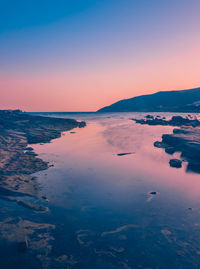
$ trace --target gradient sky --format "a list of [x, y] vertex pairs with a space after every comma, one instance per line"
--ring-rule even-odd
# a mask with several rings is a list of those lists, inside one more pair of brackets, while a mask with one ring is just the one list
[[151, 93], [161, 90], [178, 90], [200, 86], [200, 0], [79, 0], [28, 0], [1, 0], [0, 5], [0, 108], [20, 108], [27, 111], [93, 111], [110, 104], [121, 99], [128, 98], [138, 95]]

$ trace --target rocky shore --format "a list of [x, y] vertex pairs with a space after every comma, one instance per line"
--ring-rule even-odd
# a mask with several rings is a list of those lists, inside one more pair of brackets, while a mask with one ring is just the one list
[[[23, 257], [23, 268], [28, 268], [29, 262], [26, 266], [26, 254], [32, 261], [31, 268], [63, 268], [63, 264], [62, 257], [51, 257], [52, 246], [55, 239], [52, 233], [56, 227], [54, 224], [48, 223], [40, 216], [41, 213], [48, 214], [48, 198], [43, 196], [41, 198], [38, 191], [39, 189], [37, 179], [31, 174], [48, 168], [49, 164], [38, 157], [29, 144], [42, 143], [50, 142], [53, 139], [60, 137], [62, 132], [71, 130], [74, 128], [81, 128], [85, 126], [85, 122], [78, 122], [72, 119], [65, 119], [35, 116], [16, 110], [0, 110], [0, 199], [5, 202], [17, 204], [14, 210], [9, 210], [7, 206], [1, 207], [0, 228], [0, 246], [6, 248], [9, 254], [11, 250], [18, 257]], [[2, 268], [10, 268], [15, 267], [15, 258], [14, 256], [5, 260], [1, 261]], [[31, 215], [25, 212], [23, 213], [17, 206], [23, 207], [31, 213]], [[65, 255], [65, 263], [68, 263], [68, 257]]]
[[164, 117], [157, 116], [155, 117], [151, 115], [146, 115], [145, 119], [131, 119], [137, 123], [142, 124], [153, 125], [172, 126], [182, 126], [197, 127], [199, 126], [200, 128], [200, 122], [196, 117], [194, 118], [190, 115], [186, 116], [188, 117], [176, 116], [172, 116], [172, 118], [168, 120]]
[[181, 128], [176, 128], [173, 130], [173, 134], [162, 134], [162, 140], [154, 142], [154, 146], [160, 148], [164, 148], [166, 153], [172, 155], [176, 152], [180, 152], [180, 160], [176, 159], [171, 159], [169, 162], [170, 166], [178, 168], [182, 168], [182, 161], [188, 162], [187, 169], [188, 173], [190, 171], [197, 173], [200, 173], [200, 122], [197, 118], [193, 118], [190, 115], [186, 117], [177, 116], [173, 116], [170, 120], [166, 120], [165, 118], [155, 117], [148, 115], [143, 119], [133, 119], [135, 122], [140, 124], [172, 126], [178, 126]]
[[37, 116], [24, 113], [18, 110], [1, 110], [0, 113], [0, 197], [13, 200], [13, 197], [25, 195], [37, 196], [38, 190], [37, 184], [35, 184], [35, 178], [30, 175], [34, 173], [48, 168], [49, 164], [36, 156], [32, 148], [28, 144], [45, 143], [49, 142], [53, 139], [60, 137], [62, 132], [71, 130], [78, 127], [80, 128], [86, 126], [85, 122], [78, 122], [72, 119], [65, 119]]

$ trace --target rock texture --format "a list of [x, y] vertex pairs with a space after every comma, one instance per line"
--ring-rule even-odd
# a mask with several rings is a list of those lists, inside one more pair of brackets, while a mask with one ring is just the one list
[[[163, 125], [178, 126], [181, 128], [176, 128], [173, 130], [173, 134], [162, 134], [162, 140], [154, 142], [154, 146], [160, 148], [164, 148], [166, 153], [173, 155], [176, 151], [181, 153], [181, 159], [187, 161], [188, 163], [187, 167], [187, 171], [191, 171], [193, 172], [200, 173], [200, 121], [197, 119], [191, 119], [188, 117], [184, 118], [180, 116], [175, 116], [168, 120], [157, 118], [153, 118], [151, 119], [147, 118], [139, 120], [133, 119], [137, 123], [141, 124], [156, 125]], [[170, 166], [177, 167], [181, 167], [181, 160], [174, 161], [170, 160]]]
[[78, 122], [72, 119], [63, 119], [28, 115], [18, 110], [1, 110], [0, 113], [0, 196], [13, 195], [17, 196], [20, 195], [32, 195], [37, 196], [38, 187], [35, 179], [30, 175], [38, 171], [43, 170], [48, 168], [48, 163], [37, 157], [32, 148], [27, 146], [29, 144], [50, 142], [51, 140], [61, 136], [61, 132], [70, 130], [77, 127], [84, 127], [86, 122]]

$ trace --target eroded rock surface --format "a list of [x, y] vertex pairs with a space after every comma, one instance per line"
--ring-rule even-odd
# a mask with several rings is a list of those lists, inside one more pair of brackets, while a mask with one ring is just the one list
[[41, 143], [45, 143], [61, 136], [61, 132], [70, 130], [77, 127], [84, 127], [86, 122], [78, 122], [72, 119], [63, 119], [29, 115], [29, 114], [18, 111], [6, 110], [1, 110], [0, 113], [0, 196], [8, 193], [12, 195], [15, 194], [24, 194], [37, 196], [38, 188], [37, 181], [30, 175], [34, 173], [48, 168], [48, 163], [37, 157], [32, 148], [27, 146], [28, 144]]
[[131, 119], [137, 123], [151, 125], [155, 125], [172, 126], [188, 126], [195, 127], [200, 126], [200, 121], [196, 118], [192, 118], [188, 116], [187, 117], [177, 116], [173, 116], [170, 120], [166, 120], [165, 117], [161, 118], [157, 116], [155, 117], [148, 115], [144, 118], [146, 119], [135, 119], [133, 118]]
[[155, 141], [154, 146], [158, 148], [164, 148], [166, 153], [172, 155], [176, 152], [180, 153], [181, 160], [175, 160], [177, 161], [171, 160], [170, 162], [170, 166], [177, 167], [181, 168], [183, 160], [188, 162], [187, 171], [191, 171], [193, 172], [200, 173], [200, 121], [196, 118], [195, 118], [190, 115], [186, 116], [188, 117], [174, 116], [169, 120], [162, 119], [157, 117], [152, 119], [147, 118], [138, 120], [134, 119], [137, 123], [141, 124], [156, 125], [163, 125], [178, 126], [181, 128], [176, 128], [173, 130], [173, 134], [162, 134], [162, 141]]
[[154, 143], [154, 146], [162, 148], [164, 148], [166, 153], [171, 154], [175, 153], [176, 152], [180, 152], [181, 154], [181, 159], [187, 161], [188, 163], [187, 167], [187, 171], [192, 171], [198, 173], [200, 173], [200, 127], [193, 128], [191, 127], [185, 128], [187, 127], [183, 127], [180, 129], [175, 129], [173, 130], [173, 134], [165, 134], [162, 136], [162, 140], [163, 141]]
[[[76, 263], [72, 256], [65, 255], [58, 257], [52, 257], [52, 251], [54, 239], [53, 232], [56, 227], [54, 224], [46, 223], [45, 218], [40, 218], [42, 212], [43, 216], [48, 214], [47, 197], [39, 197], [39, 186], [36, 178], [32, 176], [33, 173], [47, 169], [50, 165], [38, 157], [29, 144], [50, 142], [51, 140], [61, 136], [61, 132], [71, 130], [77, 127], [81, 128], [85, 126], [85, 122], [78, 122], [72, 119], [63, 119], [35, 116], [20, 112], [21, 111], [2, 110], [0, 113], [0, 198], [7, 201], [12, 202], [20, 206], [19, 212], [9, 211], [7, 207], [1, 208], [2, 214], [0, 220], [0, 236], [1, 240], [5, 240], [12, 251], [18, 251], [23, 254], [32, 256], [36, 262], [36, 268], [65, 268], [69, 264]], [[23, 211], [22, 206], [28, 211]]]

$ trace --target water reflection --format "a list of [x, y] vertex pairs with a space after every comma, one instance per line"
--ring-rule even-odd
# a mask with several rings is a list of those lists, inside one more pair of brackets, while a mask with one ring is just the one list
[[[179, 169], [171, 168], [168, 163], [171, 157], [153, 146], [153, 142], [160, 139], [163, 133], [171, 133], [173, 128], [168, 126], [150, 126], [138, 125], [130, 120], [132, 113], [102, 115], [90, 114], [74, 114], [75, 118], [87, 121], [87, 127], [75, 130], [75, 133], [66, 132], [62, 137], [48, 144], [34, 146], [36, 152], [45, 160], [55, 165], [45, 171], [36, 174], [40, 187], [40, 195], [48, 197], [50, 211], [46, 214], [34, 216], [38, 221], [51, 223], [55, 228], [52, 232], [53, 239], [50, 251], [44, 264], [49, 268], [95, 269], [112, 268], [118, 269], [141, 268], [198, 268], [200, 259], [200, 249], [199, 245], [200, 233], [199, 225], [200, 217], [200, 184], [199, 175], [185, 172], [186, 167]], [[62, 117], [72, 117], [73, 115], [63, 114]], [[117, 156], [120, 153], [129, 153], [133, 154]], [[144, 116], [138, 113], [137, 117]]]

